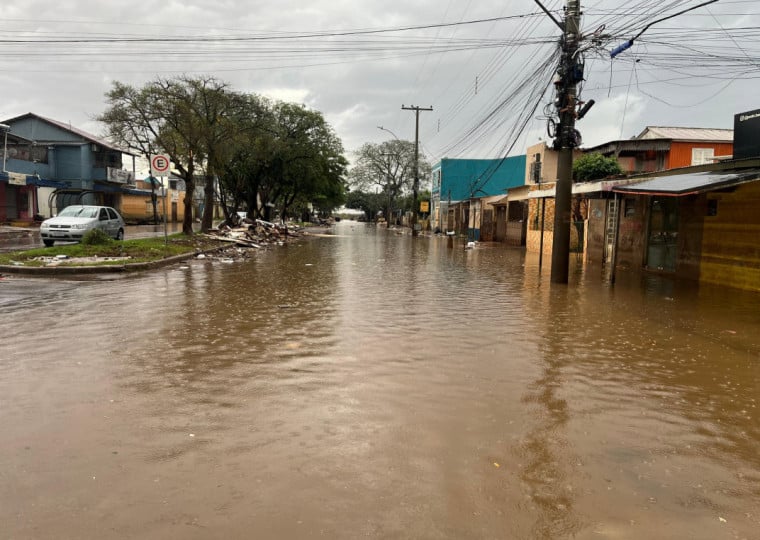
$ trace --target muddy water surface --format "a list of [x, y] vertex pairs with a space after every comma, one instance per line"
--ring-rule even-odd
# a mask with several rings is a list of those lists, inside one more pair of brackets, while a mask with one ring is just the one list
[[602, 283], [596, 270], [575, 272], [570, 287], [551, 287], [531, 256], [504, 247], [448, 248], [445, 239], [413, 239], [342, 222], [334, 236], [264, 252], [244, 264], [200, 261], [134, 277], [92, 281], [4, 279], [0, 283], [0, 538], [613, 538], [758, 538], [760, 523], [760, 296], [622, 275], [614, 290]]

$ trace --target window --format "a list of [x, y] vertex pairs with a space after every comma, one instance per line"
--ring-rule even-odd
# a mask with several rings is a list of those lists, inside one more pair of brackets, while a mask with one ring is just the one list
[[624, 217], [631, 217], [635, 215], [635, 199], [631, 198], [624, 198]]
[[530, 164], [530, 172], [529, 170], [530, 181], [534, 183], [541, 183], [542, 164], [539, 160]]
[[110, 208], [107, 209], [110, 218], [111, 220], [115, 220], [119, 218], [117, 216], [115, 212], [115, 211]]
[[103, 221], [107, 221], [109, 218], [108, 219], [108, 214], [105, 208], [101, 208], [100, 211], [99, 216], [99, 220]]
[[692, 148], [692, 158], [691, 165], [701, 165], [711, 163], [713, 162], [712, 158], [714, 157], [714, 148]]

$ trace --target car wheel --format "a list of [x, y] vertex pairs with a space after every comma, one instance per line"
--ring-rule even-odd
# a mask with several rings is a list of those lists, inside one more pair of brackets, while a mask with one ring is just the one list
[[54, 244], [54, 240], [43, 239], [43, 242], [46, 247], [52, 247]]
[[120, 228], [117, 233], [116, 238], [118, 240], [123, 240], [124, 238], [124, 230]]

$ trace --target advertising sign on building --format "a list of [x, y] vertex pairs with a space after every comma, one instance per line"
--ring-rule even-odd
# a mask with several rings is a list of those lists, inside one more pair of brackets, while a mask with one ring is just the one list
[[734, 115], [734, 128], [733, 159], [755, 158], [760, 157], [760, 109], [750, 111]]
[[126, 184], [127, 183], [134, 183], [134, 177], [132, 172], [117, 168], [107, 167], [107, 179], [109, 182]]

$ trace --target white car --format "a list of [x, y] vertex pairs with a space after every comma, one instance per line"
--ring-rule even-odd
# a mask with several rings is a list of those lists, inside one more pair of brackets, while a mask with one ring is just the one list
[[40, 228], [40, 234], [44, 245], [49, 247], [53, 245], [55, 241], [80, 241], [85, 233], [92, 229], [97, 228], [101, 229], [111, 237], [121, 241], [124, 237], [125, 222], [116, 210], [110, 207], [85, 205], [73, 205], [65, 208], [55, 217], [43, 221]]

